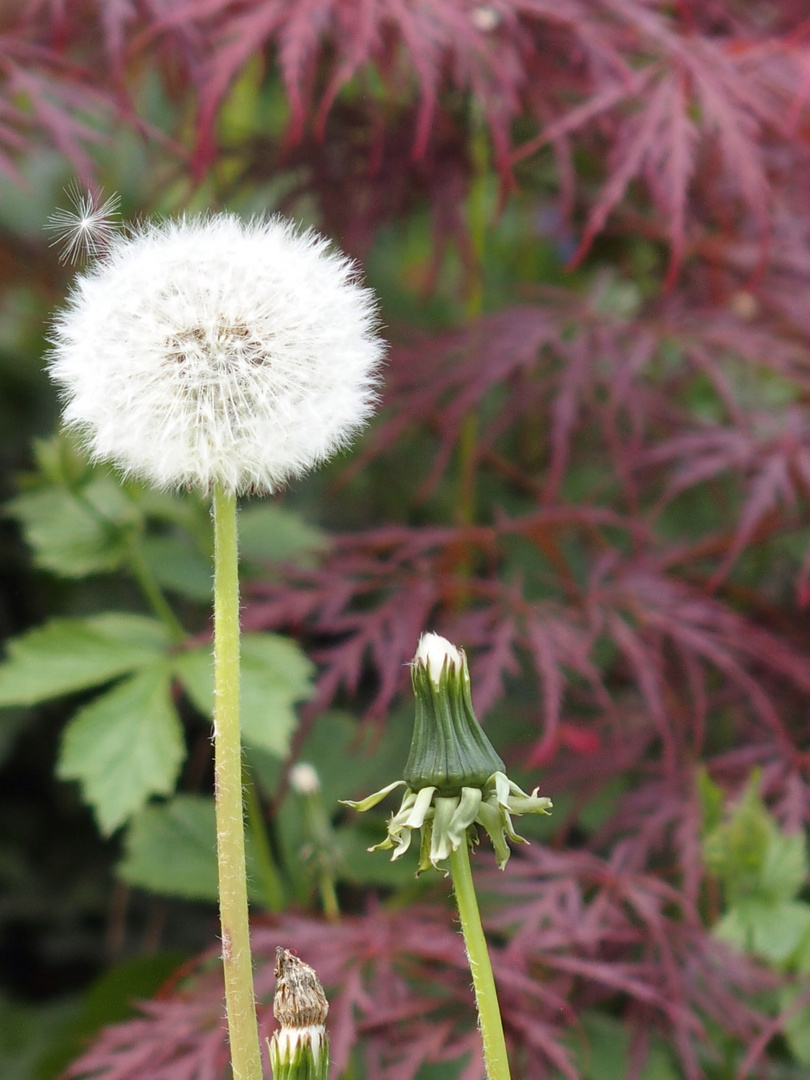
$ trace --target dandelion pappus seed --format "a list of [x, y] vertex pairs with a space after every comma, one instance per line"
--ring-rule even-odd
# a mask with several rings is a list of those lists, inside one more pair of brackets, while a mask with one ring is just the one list
[[115, 220], [120, 204], [120, 196], [115, 193], [102, 202], [101, 193], [89, 191], [83, 192], [74, 184], [65, 190], [72, 205], [71, 209], [58, 208], [49, 217], [44, 227], [54, 235], [50, 247], [61, 246], [59, 257], [61, 262], [75, 264], [81, 257], [92, 258], [104, 251], [113, 237], [121, 229], [121, 223]]
[[224, 213], [192, 216], [124, 228], [111, 237], [102, 254], [77, 276], [65, 307], [53, 320], [49, 372], [63, 394], [65, 425], [80, 434], [94, 459], [114, 462], [124, 472], [165, 488], [193, 487], [207, 493], [217, 484], [231, 493], [272, 492], [345, 448], [375, 410], [383, 348], [374, 293], [360, 283], [358, 267], [323, 237], [277, 217], [244, 220]]

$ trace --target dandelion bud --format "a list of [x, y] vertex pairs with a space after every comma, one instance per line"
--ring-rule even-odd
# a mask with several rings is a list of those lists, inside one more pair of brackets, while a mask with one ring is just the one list
[[327, 1080], [329, 1068], [328, 1040], [325, 1029], [328, 1004], [316, 972], [287, 950], [278, 947], [275, 972], [277, 981], [273, 1010], [279, 1026], [269, 1043], [269, 1053], [274, 1080]]
[[321, 789], [320, 779], [316, 770], [312, 765], [306, 762], [299, 762], [290, 769], [289, 780], [291, 786], [299, 795], [313, 795], [319, 793]]
[[217, 485], [229, 493], [270, 492], [344, 448], [372, 413], [382, 348], [373, 293], [359, 284], [357, 267], [314, 232], [299, 232], [281, 218], [242, 220], [228, 213], [143, 225], [111, 236], [100, 258], [77, 277], [68, 303], [53, 324], [49, 373], [62, 392], [65, 425], [79, 433], [94, 459], [110, 460], [123, 471], [164, 488], [193, 486], [207, 492]]
[[418, 873], [432, 866], [436, 869], [463, 844], [472, 845], [477, 841], [476, 824], [482, 826], [492, 841], [499, 867], [503, 869], [511, 855], [508, 842], [527, 842], [513, 830], [511, 815], [551, 813], [551, 800], [534, 792], [527, 794], [505, 774], [505, 766], [478, 723], [472, 705], [468, 664], [464, 652], [434, 633], [421, 637], [411, 669], [416, 705], [414, 733], [404, 777], [363, 800], [344, 802], [361, 812], [373, 808], [398, 786], [406, 788], [399, 811], [388, 822], [387, 836], [375, 849], [393, 849], [392, 860], [400, 857], [409, 849], [413, 830], [422, 833]]
[[494, 772], [504, 772], [505, 766], [480, 726], [472, 706], [468, 665], [464, 653], [438, 634], [424, 634], [421, 639], [411, 669], [416, 705], [416, 714], [410, 754], [403, 776], [409, 786], [416, 791], [432, 785], [441, 796], [457, 796], [463, 786], [481, 787]]

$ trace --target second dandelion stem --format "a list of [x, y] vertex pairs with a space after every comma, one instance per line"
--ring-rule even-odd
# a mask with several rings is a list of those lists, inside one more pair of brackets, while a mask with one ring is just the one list
[[483, 930], [472, 875], [467, 841], [463, 841], [450, 855], [450, 869], [476, 997], [486, 1070], [487, 1080], [511, 1080], [502, 1023], [495, 984], [486, 941]]
[[220, 908], [223, 962], [230, 1049], [234, 1080], [261, 1080], [262, 1074], [255, 1006], [249, 929], [245, 851], [240, 723], [240, 641], [236, 498], [218, 486], [214, 488], [213, 509], [215, 549], [214, 620], [215, 707], [214, 712], [215, 784]]

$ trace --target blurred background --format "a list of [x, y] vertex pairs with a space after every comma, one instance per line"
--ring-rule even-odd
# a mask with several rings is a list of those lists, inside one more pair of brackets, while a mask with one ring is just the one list
[[[381, 412], [354, 449], [272, 501], [246, 500], [242, 513], [244, 628], [254, 637], [249, 688], [276, 726], [247, 751], [258, 984], [266, 1024], [276, 943], [316, 965], [330, 995], [335, 1075], [372, 1080], [472, 1080], [483, 1076], [471, 997], [444, 880], [364, 850], [383, 836], [385, 809], [366, 821], [337, 807], [400, 776], [412, 722], [408, 665], [422, 630], [435, 629], [469, 652], [477, 713], [516, 781], [554, 799], [554, 817], [525, 825], [530, 841], [500, 874], [484, 841], [475, 857], [516, 1076], [654, 1080], [806, 1077], [810, 1060], [810, 894], [808, 890], [810, 362], [810, 22], [799, 0], [554, 0], [174, 0], [21, 0], [0, 5], [0, 632], [8, 647], [0, 675], [0, 1074], [7, 1080], [51, 1080], [79, 1058], [71, 1075], [117, 1080], [182, 1080], [224, 1075], [207, 729], [192, 667], [168, 676], [163, 733], [143, 733], [113, 694], [135, 659], [97, 670], [99, 651], [123, 648], [107, 616], [147, 616], [143, 567], [169, 600], [195, 657], [209, 649], [210, 544], [207, 506], [190, 496], [150, 493], [88, 462], [59, 429], [59, 403], [45, 372], [49, 322], [77, 273], [44, 225], [81, 192], [119, 194], [123, 220], [225, 209], [244, 215], [281, 213], [320, 230], [365, 267], [390, 344]], [[126, 787], [134, 747], [153, 749], [156, 770], [116, 811], [98, 784], [107, 771]], [[320, 794], [290, 785], [290, 767], [305, 760], [318, 770]], [[113, 733], [107, 759], [85, 737], [94, 723]], [[53, 673], [86, 657], [97, 658], [72, 681]]]

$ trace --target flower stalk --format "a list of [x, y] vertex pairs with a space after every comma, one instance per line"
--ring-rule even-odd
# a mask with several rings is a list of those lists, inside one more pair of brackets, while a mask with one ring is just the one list
[[[215, 543], [214, 624], [215, 709], [214, 714], [215, 797], [222, 950], [233, 1080], [262, 1080], [248, 921], [239, 698], [240, 644], [236, 499], [239, 494], [270, 494], [346, 447], [373, 412], [384, 346], [379, 337], [376, 298], [359, 281], [358, 267], [320, 236], [275, 216], [244, 221], [231, 214], [208, 214], [122, 228], [112, 224], [116, 200], [74, 199], [74, 212], [57, 212], [51, 223], [69, 258], [83, 250], [92, 259], [75, 281], [67, 303], [53, 321], [48, 369], [63, 398], [63, 424], [78, 434], [89, 455], [160, 489], [193, 488], [211, 498]], [[148, 599], [179, 641], [184, 636], [134, 546], [131, 566]], [[264, 858], [263, 875], [269, 906], [277, 907], [283, 898], [270, 858]], [[248, 811], [257, 818], [255, 800], [249, 798]]]
[[505, 1039], [494, 979], [473, 882], [469, 853], [478, 840], [476, 825], [480, 825], [493, 842], [499, 867], [503, 870], [510, 856], [508, 841], [526, 843], [513, 829], [511, 816], [529, 813], [550, 814], [551, 799], [523, 791], [505, 774], [505, 766], [481, 728], [473, 710], [468, 666], [464, 652], [434, 633], [421, 637], [411, 671], [416, 703], [414, 734], [403, 778], [360, 801], [345, 803], [362, 812], [376, 805], [397, 787], [406, 787], [399, 811], [389, 819], [386, 838], [373, 849], [393, 849], [392, 860], [400, 857], [409, 849], [413, 830], [421, 832], [418, 874], [432, 866], [439, 870], [448, 859], [473, 981], [488, 1080], [509, 1080], [510, 1074]]
[[511, 1080], [502, 1020], [490, 958], [481, 920], [471, 869], [468, 844], [462, 844], [449, 855], [450, 871], [471, 973], [472, 977], [487, 1076], [488, 1080]]
[[301, 799], [303, 811], [305, 842], [300, 852], [300, 857], [304, 865], [316, 879], [324, 914], [329, 921], [336, 922], [340, 920], [340, 910], [335, 884], [342, 859], [339, 846], [324, 804], [319, 776], [313, 766], [306, 762], [299, 762], [290, 771], [290, 785]]
[[215, 673], [214, 743], [218, 873], [222, 950], [230, 1048], [234, 1080], [261, 1080], [262, 1075], [255, 1005], [249, 929], [242, 786], [239, 679], [240, 651], [237, 522], [236, 497], [217, 484], [212, 495], [215, 549], [214, 600], [214, 665]]

